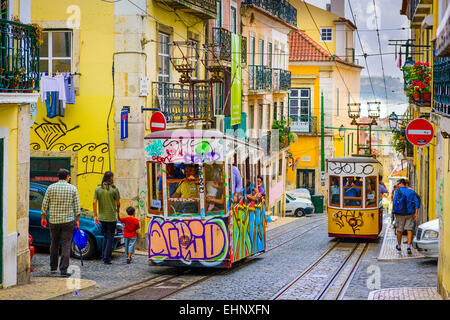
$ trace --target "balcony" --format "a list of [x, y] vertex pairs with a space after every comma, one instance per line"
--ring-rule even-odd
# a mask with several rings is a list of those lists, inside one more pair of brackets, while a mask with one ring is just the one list
[[297, 28], [297, 9], [293, 6], [286, 0], [243, 0], [242, 4], [256, 7], [262, 10], [276, 18], [277, 18], [286, 23]]
[[249, 65], [249, 91], [272, 91], [272, 69], [266, 66], [260, 65]]
[[[219, 60], [231, 63], [231, 34], [232, 34], [229, 30], [219, 27], [212, 27], [213, 33], [212, 46], [215, 51], [215, 55]], [[246, 65], [247, 62], [247, 38], [243, 36], [241, 38], [241, 62]]]
[[450, 36], [449, 38], [450, 30], [450, 6], [448, 6], [444, 14], [442, 19], [439, 23], [437, 30], [436, 40], [436, 44], [437, 56], [445, 57], [449, 57], [450, 55]]
[[[0, 92], [6, 93], [8, 96], [18, 96], [8, 94], [15, 93], [31, 93], [35, 91], [39, 91], [39, 62], [40, 50], [38, 39], [38, 30], [32, 26], [6, 20], [0, 19]], [[10, 100], [9, 102], [14, 103], [29, 102], [20, 98], [19, 100]], [[3, 98], [6, 94], [2, 94], [2, 102], [8, 103]]]
[[318, 133], [318, 124], [317, 117], [313, 116], [294, 116], [290, 115], [290, 128], [291, 132], [303, 134], [313, 134], [313, 135]]
[[286, 91], [290, 90], [291, 86], [291, 73], [290, 71], [277, 68], [273, 68], [275, 69], [272, 69], [273, 79], [272, 81], [273, 85], [273, 90], [276, 91]]
[[410, 7], [409, 18], [412, 24], [420, 24], [427, 15], [432, 13], [432, 8], [433, 0], [410, 0]]
[[162, 4], [162, 5], [171, 9], [178, 10], [191, 14], [198, 17], [202, 19], [216, 19], [216, 0], [155, 0], [158, 2]]
[[433, 66], [433, 104], [432, 111], [445, 116], [450, 117], [450, 58], [446, 57], [436, 57]]
[[189, 85], [184, 85], [179, 83], [157, 82], [152, 82], [152, 107], [160, 109], [165, 115], [168, 122], [177, 123], [181, 123], [186, 121], [193, 117], [205, 119], [211, 116], [210, 103], [210, 92], [207, 85], [203, 84], [196, 84], [194, 88], [194, 98], [195, 102], [194, 107], [190, 107], [189, 89]]

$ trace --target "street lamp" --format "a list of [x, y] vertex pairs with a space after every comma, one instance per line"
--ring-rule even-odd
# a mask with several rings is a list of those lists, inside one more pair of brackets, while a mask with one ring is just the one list
[[389, 126], [390, 130], [395, 131], [398, 129], [398, 119], [399, 119], [395, 112], [392, 112], [389, 117]]
[[357, 124], [356, 119], [360, 117], [360, 103], [349, 103], [348, 106], [348, 115], [352, 120], [351, 124], [354, 125], [356, 125]]
[[341, 124], [341, 126], [339, 128], [339, 135], [342, 139], [344, 137], [345, 133], [345, 128], [343, 124]]

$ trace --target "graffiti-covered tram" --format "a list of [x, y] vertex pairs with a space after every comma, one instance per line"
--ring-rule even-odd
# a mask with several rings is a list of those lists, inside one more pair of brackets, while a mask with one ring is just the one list
[[382, 166], [379, 161], [371, 157], [340, 157], [327, 160], [328, 188], [328, 201], [327, 205], [328, 219], [328, 237], [345, 238], [378, 238], [382, 228], [382, 201], [379, 186], [379, 176], [382, 175]]
[[153, 265], [231, 268], [233, 263], [266, 250], [266, 240], [265, 197], [263, 186], [257, 184], [263, 180], [257, 178], [261, 172], [261, 166], [264, 150], [235, 137], [213, 130], [178, 129], [161, 131], [149, 134], [145, 138], [145, 148], [147, 179], [148, 226], [147, 230], [149, 261]]

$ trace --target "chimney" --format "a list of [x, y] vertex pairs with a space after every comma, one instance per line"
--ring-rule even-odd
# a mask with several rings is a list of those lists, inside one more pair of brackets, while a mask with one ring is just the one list
[[332, 4], [328, 3], [326, 5], [326, 11], [331, 12], [331, 5]]
[[330, 4], [331, 9], [330, 11], [340, 17], [344, 17], [345, 19], [345, 0], [331, 0], [331, 6]]

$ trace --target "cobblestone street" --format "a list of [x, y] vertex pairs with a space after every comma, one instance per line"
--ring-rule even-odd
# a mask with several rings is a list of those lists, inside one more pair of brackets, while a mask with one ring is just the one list
[[[190, 277], [209, 277], [203, 281], [168, 297], [169, 300], [270, 300], [274, 295], [299, 274], [303, 272], [329, 249], [336, 244], [336, 240], [327, 236], [326, 215], [316, 214], [299, 218], [287, 218], [283, 223], [279, 221], [268, 228], [268, 249], [266, 253], [248, 259], [229, 270], [213, 274], [218, 270], [195, 268]], [[383, 230], [380, 239], [371, 241], [342, 298], [348, 300], [387, 299], [439, 299], [434, 290], [437, 280], [437, 260], [423, 258], [392, 261], [378, 261], [384, 234]], [[159, 276], [176, 274], [180, 268], [149, 266], [145, 253], [136, 254], [131, 265], [126, 263], [123, 253], [114, 252], [112, 265], [105, 265], [98, 259], [84, 261], [83, 267], [77, 259], [71, 259], [71, 264], [80, 267], [81, 278], [96, 281], [96, 287], [76, 296], [67, 296], [63, 298], [72, 300], [89, 299], [103, 293], [112, 292]], [[355, 241], [347, 240], [342, 243], [342, 248], [331, 252], [330, 256], [319, 264], [317, 269], [299, 282], [280, 299], [299, 300], [313, 299], [317, 295], [317, 291], [334, 271], [334, 265], [345, 258]], [[32, 261], [33, 277], [49, 277], [48, 254], [45, 249], [39, 249]], [[146, 300], [145, 295], [138, 292], [133, 297]]]

